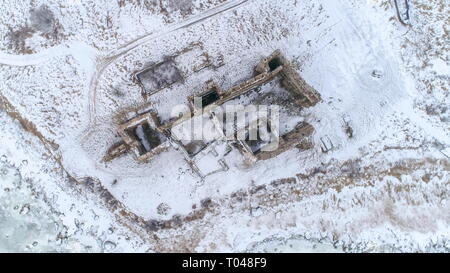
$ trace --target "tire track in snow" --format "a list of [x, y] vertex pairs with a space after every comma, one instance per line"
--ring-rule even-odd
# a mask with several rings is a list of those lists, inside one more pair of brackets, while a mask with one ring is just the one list
[[118, 49], [111, 51], [108, 58], [116, 59], [121, 56], [131, 51], [139, 46], [148, 42], [156, 38], [159, 38], [168, 34], [175, 31], [186, 28], [199, 23], [208, 19], [216, 16], [222, 13], [236, 8], [244, 4], [250, 0], [236, 0], [221, 5], [181, 22], [171, 24], [166, 27], [163, 31], [149, 34], [130, 42], [123, 46]]

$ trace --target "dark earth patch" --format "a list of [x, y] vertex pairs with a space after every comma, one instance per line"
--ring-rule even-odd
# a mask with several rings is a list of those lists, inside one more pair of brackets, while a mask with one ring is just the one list
[[137, 74], [137, 78], [142, 85], [144, 89], [147, 94], [151, 94], [168, 87], [177, 82], [182, 80], [183, 78], [180, 72], [175, 63], [171, 58], [165, 61], [155, 65]]

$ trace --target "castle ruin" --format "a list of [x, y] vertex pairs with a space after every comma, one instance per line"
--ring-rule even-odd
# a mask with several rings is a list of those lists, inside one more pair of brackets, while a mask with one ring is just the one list
[[[197, 96], [188, 97], [191, 112], [164, 124], [160, 124], [157, 113], [152, 111], [141, 114], [119, 126], [118, 132], [123, 141], [112, 146], [103, 160], [109, 161], [129, 151], [133, 151], [137, 160], [141, 162], [145, 162], [166, 149], [170, 143], [175, 144], [183, 149], [189, 160], [210, 143], [199, 141], [195, 141], [184, 143], [177, 139], [174, 133], [174, 128], [186, 121], [205, 114], [214, 124], [221, 124], [215, 118], [214, 109], [233, 99], [238, 97], [279, 77], [283, 88], [287, 90], [298, 107], [312, 107], [321, 101], [320, 94], [304, 81], [280, 51], [276, 50], [269, 57], [262, 59], [255, 69], [255, 76], [225, 91], [221, 90], [220, 86], [213, 82], [208, 83], [204, 92]], [[245, 158], [252, 162], [268, 159], [278, 155], [292, 147], [296, 147], [300, 149], [308, 149], [312, 147], [310, 136], [314, 133], [314, 128], [306, 122], [302, 122], [292, 131], [279, 137], [278, 149], [270, 152], [264, 152], [261, 148], [265, 144], [260, 140], [238, 140], [234, 142]], [[223, 127], [217, 126], [220, 130], [219, 138], [226, 138], [227, 134]], [[274, 134], [276, 128], [270, 128], [270, 121], [267, 130], [267, 134]], [[202, 103], [198, 105], [193, 101], [198, 100]], [[152, 70], [143, 70], [147, 73]], [[153, 78], [152, 74], [146, 76]], [[244, 130], [249, 128], [242, 128], [238, 130]]]

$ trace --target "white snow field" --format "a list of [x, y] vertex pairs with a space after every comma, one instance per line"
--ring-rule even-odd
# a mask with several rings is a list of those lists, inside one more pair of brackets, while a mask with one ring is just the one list
[[[393, 0], [178, 0], [163, 1], [5, 0], [0, 5], [0, 252], [226, 252], [450, 252], [450, 106], [449, 5], [443, 0], [409, 0], [409, 21], [399, 21]], [[276, 157], [248, 165], [237, 150], [220, 142], [214, 143], [194, 158], [199, 171], [192, 168], [181, 149], [174, 145], [144, 164], [137, 161], [131, 152], [109, 162], [102, 161], [109, 147], [121, 140], [117, 130], [124, 116], [136, 115], [144, 109], [156, 110], [162, 122], [170, 121], [173, 107], [188, 104], [188, 97], [200, 93], [211, 79], [225, 90], [253, 76], [255, 64], [279, 48], [303, 78], [320, 93], [323, 101], [310, 108], [284, 110], [281, 115], [286, 129], [304, 120], [314, 127], [313, 149], [303, 151], [294, 147]], [[171, 81], [174, 69], [162, 75], [170, 84], [147, 83], [160, 89], [146, 93], [135, 80], [134, 74], [169, 57], [177, 67], [177, 80]], [[284, 99], [279, 81], [262, 86], [261, 92], [236, 99], [244, 105], [259, 99], [262, 93], [277, 94], [280, 101]]]

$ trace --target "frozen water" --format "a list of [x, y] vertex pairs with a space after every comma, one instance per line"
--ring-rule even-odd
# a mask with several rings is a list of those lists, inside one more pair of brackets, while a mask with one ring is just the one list
[[[66, 233], [66, 228], [52, 211], [51, 207], [41, 200], [39, 194], [33, 191], [31, 187], [30, 181], [24, 181], [17, 169], [6, 162], [1, 162], [0, 168], [0, 252], [76, 252], [80, 251], [84, 252], [91, 251], [100, 252], [101, 248], [97, 246], [84, 246], [79, 241], [69, 237]], [[105, 244], [105, 249], [113, 250], [111, 243]]]

